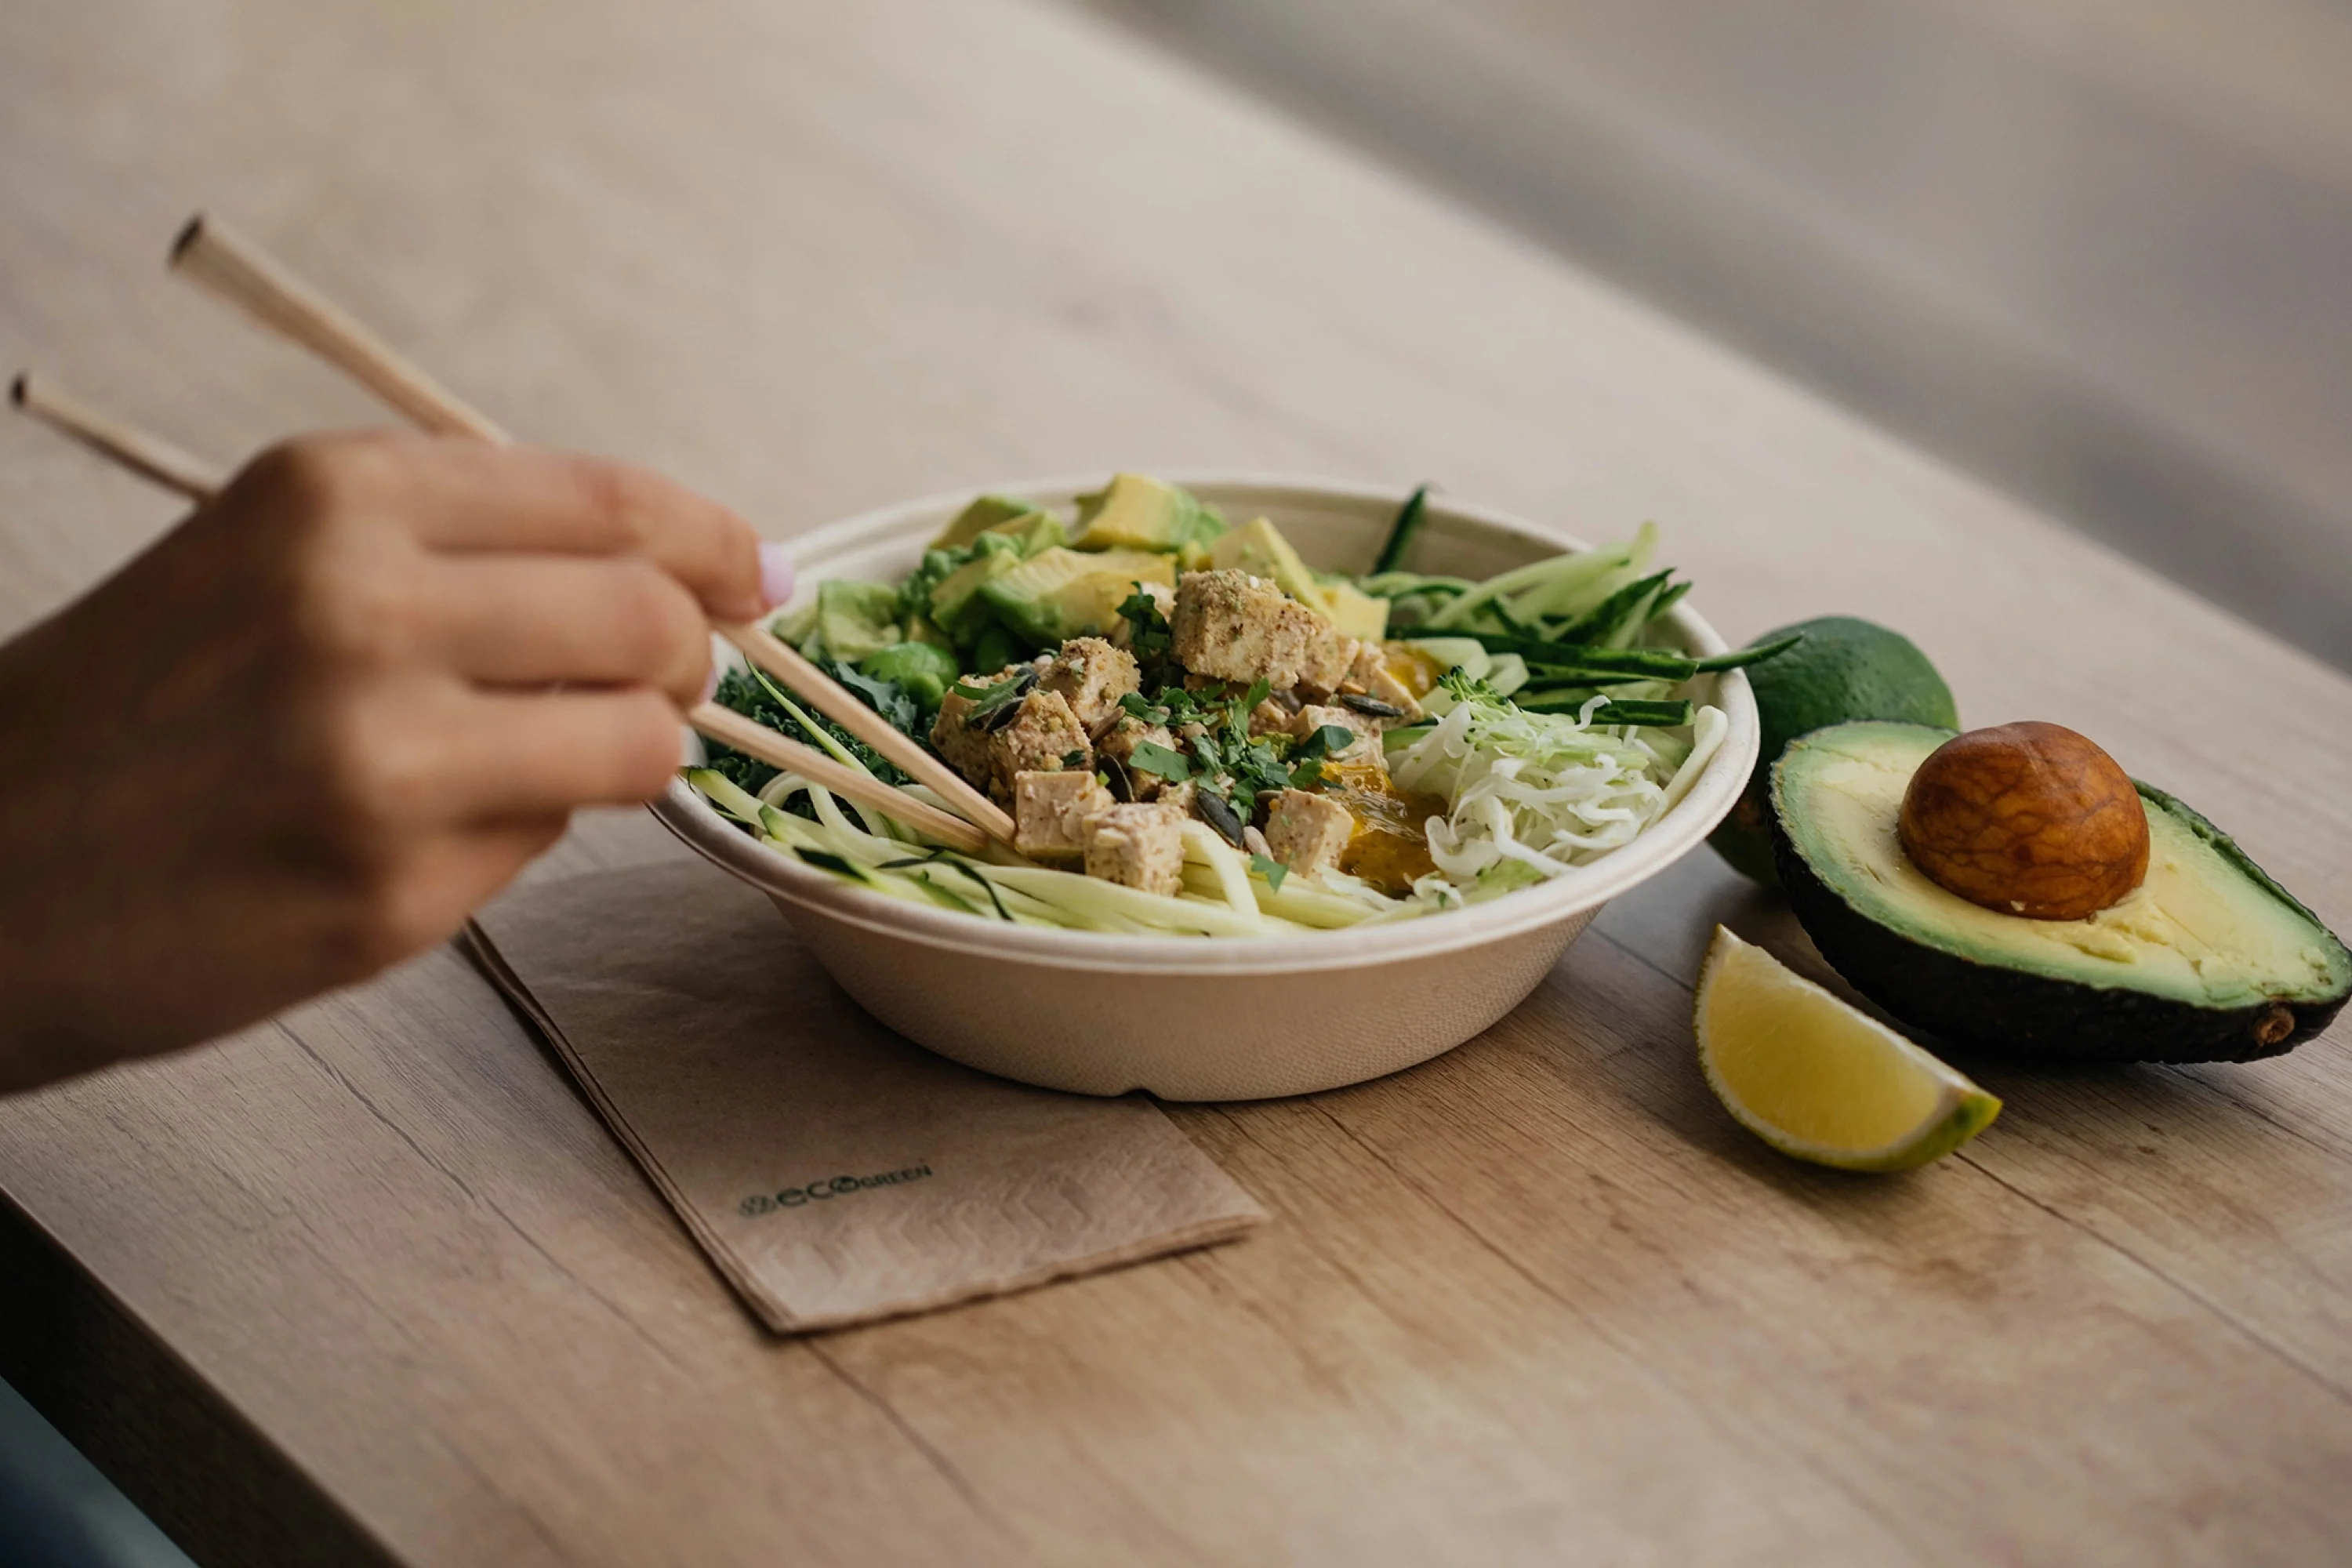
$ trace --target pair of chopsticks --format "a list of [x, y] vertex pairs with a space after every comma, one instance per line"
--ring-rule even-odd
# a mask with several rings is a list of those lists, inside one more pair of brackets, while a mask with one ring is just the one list
[[[946, 811], [713, 702], [701, 702], [686, 714], [688, 723], [703, 735], [868, 806], [966, 853], [982, 853], [991, 838], [1010, 845], [1014, 824], [1000, 807], [788, 645], [757, 625], [716, 623], [713, 628], [752, 663], [949, 804]], [[338, 368], [423, 429], [510, 446], [512, 438], [248, 240], [201, 214], [184, 227], [171, 250], [171, 268]], [[10, 393], [14, 405], [142, 477], [201, 504], [225, 482], [212, 466], [27, 373], [17, 377]]]

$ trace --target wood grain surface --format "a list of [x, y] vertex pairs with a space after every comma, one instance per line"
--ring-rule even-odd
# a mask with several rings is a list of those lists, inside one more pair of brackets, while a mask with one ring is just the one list
[[[1307, 1100], [1175, 1112], [1276, 1218], [1243, 1244], [904, 1323], [786, 1342], [752, 1324], [541, 1046], [449, 951], [209, 1048], [0, 1104], [0, 1367], [202, 1559], [215, 1563], [2273, 1563], [2340, 1561], [2352, 1528], [2352, 1060], [2345, 1031], [2253, 1067], [1983, 1075], [2009, 1108], [1962, 1155], [1907, 1178], [1853, 1179], [1790, 1165], [1746, 1137], [1708, 1099], [1692, 1061], [1687, 984], [1716, 919], [1806, 959], [1787, 913], [1702, 853], [1610, 910], [1525, 1009], [1465, 1049], [1396, 1079]], [[2340, 930], [2352, 926], [2352, 682], [1088, 18], [1040, 3], [524, 0], [388, 6], [351, 0], [0, 7], [0, 344], [223, 463], [295, 428], [381, 418], [327, 374], [165, 279], [163, 247], [194, 206], [225, 212], [525, 437], [649, 460], [742, 508], [777, 536], [896, 497], [1040, 472], [1204, 465], [1419, 481], [1598, 537], [1654, 517], [1727, 634], [1846, 610], [1903, 626], [1943, 666], [1971, 723], [2035, 717], [2075, 726], [2217, 819]], [[56, 605], [171, 522], [170, 505], [35, 426], [0, 424], [0, 628]], [[645, 818], [586, 822], [541, 874], [677, 852]]]

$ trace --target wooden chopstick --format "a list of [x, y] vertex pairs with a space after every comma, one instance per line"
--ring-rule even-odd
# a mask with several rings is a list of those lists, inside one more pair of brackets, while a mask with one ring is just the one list
[[225, 477], [206, 462], [173, 444], [105, 414], [47, 379], [25, 370], [15, 378], [9, 394], [12, 405], [138, 476], [197, 503], [208, 501], [225, 481]]
[[872, 808], [953, 847], [975, 855], [984, 852], [989, 836], [970, 823], [808, 746], [793, 741], [748, 717], [707, 701], [688, 713], [688, 723], [703, 735]]
[[439, 433], [472, 436], [500, 445], [512, 444], [506, 431], [464, 403], [353, 318], [222, 221], [199, 213], [184, 226], [172, 246], [168, 267], [262, 323], [324, 358], [421, 427]]
[[[342, 370], [424, 428], [511, 445], [508, 433], [403, 358], [348, 314], [236, 232], [201, 213], [184, 228], [170, 253], [172, 268]], [[755, 624], [720, 624], [715, 628], [748, 658], [914, 779], [930, 787], [952, 810], [1008, 846], [1015, 826], [1007, 814], [913, 739], [902, 733], [803, 657]]]

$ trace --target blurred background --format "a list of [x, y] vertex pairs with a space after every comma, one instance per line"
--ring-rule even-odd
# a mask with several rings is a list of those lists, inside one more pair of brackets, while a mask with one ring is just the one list
[[2301, 0], [1076, 0], [1219, 71], [2332, 662], [2352, 669], [2352, 5]]

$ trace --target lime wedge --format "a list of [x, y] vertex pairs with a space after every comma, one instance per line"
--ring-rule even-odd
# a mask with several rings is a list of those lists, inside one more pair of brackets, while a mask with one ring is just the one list
[[2000, 1111], [2000, 1100], [1914, 1043], [1790, 970], [1772, 956], [1718, 926], [1697, 980], [1694, 1017], [1701, 1065], [1710, 1088], [1736, 1119], [1778, 1150], [1797, 1158], [1849, 1170], [1881, 1172], [1915, 1168], [1948, 1153], [1982, 1131]]

